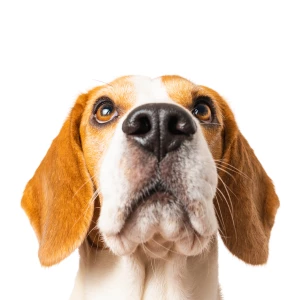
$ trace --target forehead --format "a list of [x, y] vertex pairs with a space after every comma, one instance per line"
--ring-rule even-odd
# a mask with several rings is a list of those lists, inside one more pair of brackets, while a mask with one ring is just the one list
[[176, 102], [179, 104], [184, 105], [192, 99], [194, 91], [198, 88], [193, 83], [181, 77], [177, 76], [166, 76], [160, 77], [153, 79], [146, 77], [141, 77], [137, 76], [131, 78], [132, 81], [135, 88], [136, 98], [136, 104], [140, 105], [151, 102], [157, 103], [162, 102]]
[[204, 93], [204, 88], [196, 85], [188, 80], [178, 76], [164, 76], [156, 78], [152, 78], [141, 76], [128, 76], [119, 78], [108, 84], [97, 88], [90, 92], [90, 97], [94, 99], [105, 95], [109, 97], [119, 105], [124, 106], [125, 109], [129, 109], [130, 107], [147, 103], [171, 102], [175, 102], [181, 105], [186, 106], [198, 94]]

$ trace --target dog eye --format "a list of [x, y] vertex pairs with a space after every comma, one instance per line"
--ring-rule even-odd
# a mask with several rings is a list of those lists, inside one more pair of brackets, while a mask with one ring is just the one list
[[210, 123], [212, 120], [212, 113], [211, 109], [209, 105], [205, 103], [199, 103], [197, 104], [196, 104], [192, 111], [192, 114], [203, 123]]
[[116, 117], [118, 116], [118, 114], [114, 104], [111, 100], [103, 100], [97, 107], [94, 115], [97, 122], [100, 123], [106, 123], [112, 120]]

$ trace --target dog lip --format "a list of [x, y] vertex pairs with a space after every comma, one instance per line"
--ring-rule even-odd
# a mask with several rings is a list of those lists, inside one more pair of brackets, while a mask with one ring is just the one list
[[130, 212], [128, 215], [127, 220], [133, 212], [143, 203], [147, 201], [150, 197], [156, 194], [164, 194], [175, 198], [174, 194], [164, 186], [163, 182], [159, 180], [153, 185], [147, 188], [145, 188], [141, 191], [139, 193], [137, 197], [132, 202], [132, 204], [130, 208]]
[[147, 197], [149, 197], [154, 194], [158, 192], [165, 192], [170, 193], [166, 188], [161, 181], [159, 181], [151, 188], [150, 188], [146, 196]]

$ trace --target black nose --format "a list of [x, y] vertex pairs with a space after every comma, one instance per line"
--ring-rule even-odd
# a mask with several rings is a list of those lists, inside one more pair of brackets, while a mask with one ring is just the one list
[[166, 155], [166, 154], [179, 148], [184, 141], [192, 138], [197, 129], [196, 125], [191, 115], [186, 111], [178, 106], [171, 104], [163, 103], [155, 104], [148, 104], [142, 105], [134, 109], [127, 117], [123, 123], [122, 128], [123, 132], [130, 138], [134, 140], [146, 150], [155, 154], [159, 161], [163, 159]]

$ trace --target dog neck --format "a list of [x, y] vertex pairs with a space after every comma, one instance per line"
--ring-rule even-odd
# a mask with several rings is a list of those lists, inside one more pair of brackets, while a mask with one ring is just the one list
[[200, 255], [188, 257], [171, 252], [166, 258], [161, 259], [159, 258], [155, 259], [147, 257], [142, 249], [136, 251], [133, 255], [120, 257], [115, 255], [109, 250], [97, 250], [91, 247], [86, 240], [79, 249], [80, 257], [80, 265], [73, 291], [70, 300], [95, 300], [99, 299], [150, 300], [156, 299], [160, 300], [173, 299], [171, 300], [195, 299], [216, 300], [221, 299], [220, 294], [218, 280], [218, 262], [217, 237], [214, 237], [210, 245], [209, 249]]

